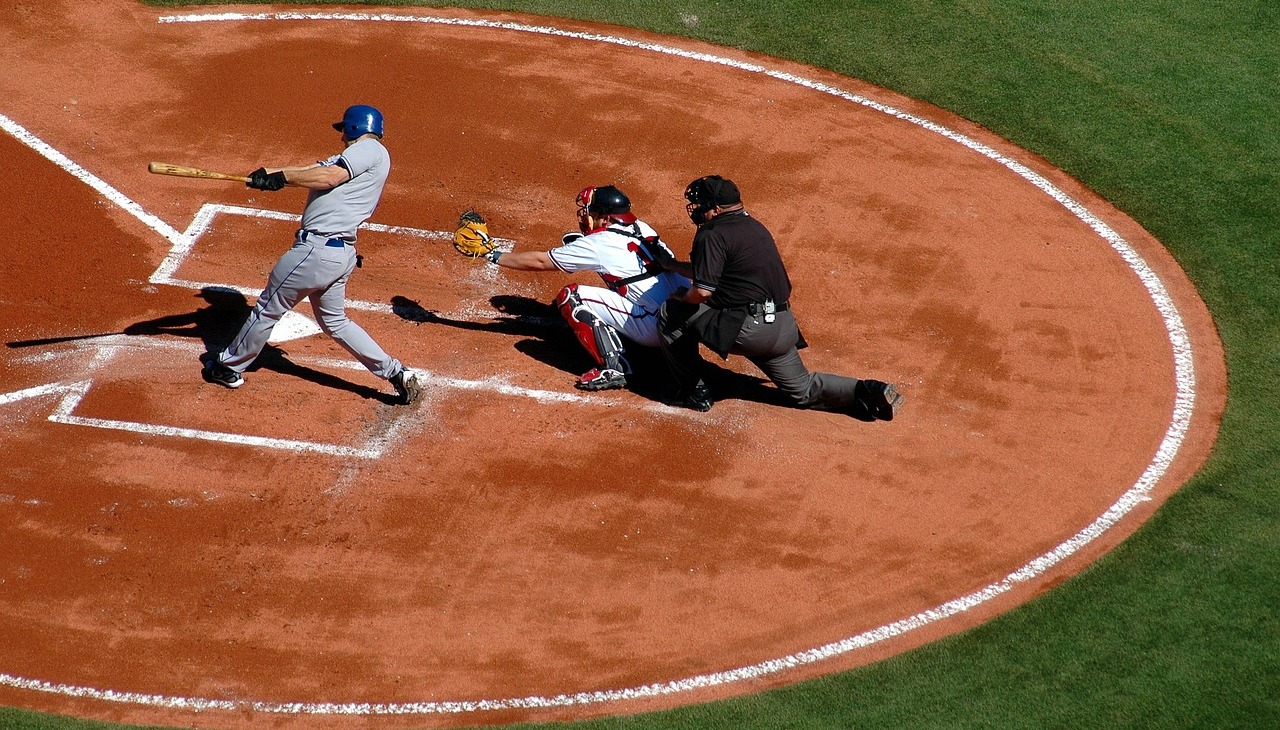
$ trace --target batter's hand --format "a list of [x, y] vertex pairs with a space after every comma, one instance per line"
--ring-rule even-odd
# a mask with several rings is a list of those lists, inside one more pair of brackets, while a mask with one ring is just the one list
[[247, 187], [260, 190], [269, 191], [277, 191], [285, 187], [287, 183], [285, 175], [281, 170], [273, 173], [268, 173], [265, 168], [261, 167], [249, 174], [249, 181], [245, 183]]

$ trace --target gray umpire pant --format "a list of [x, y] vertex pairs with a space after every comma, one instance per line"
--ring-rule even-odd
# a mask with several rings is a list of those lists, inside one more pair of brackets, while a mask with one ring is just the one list
[[[765, 374], [797, 407], [840, 412], [847, 412], [855, 408], [858, 379], [833, 374], [811, 372], [800, 357], [797, 346], [801, 336], [793, 313], [789, 309], [776, 313], [774, 323], [765, 323], [763, 314], [748, 315], [737, 335], [730, 353], [744, 356]], [[680, 318], [685, 312], [677, 313], [669, 309], [670, 302], [662, 308], [660, 326], [665, 334], [660, 339], [660, 348], [678, 387], [685, 392], [700, 381], [700, 372], [703, 362], [698, 350], [699, 337], [682, 324], [705, 314], [709, 308], [704, 303], [677, 322], [670, 317]], [[665, 335], [677, 330], [683, 333], [673, 341]]]
[[745, 356], [800, 408], [830, 411], [849, 411], [856, 404], [855, 391], [859, 381], [855, 378], [820, 372], [811, 372], [802, 360], [796, 346], [800, 338], [797, 324], [791, 310], [777, 312], [774, 323], [763, 322], [763, 315], [748, 316], [739, 333], [731, 353]]
[[238, 372], [244, 372], [258, 356], [267, 343], [274, 326], [304, 298], [309, 299], [317, 321], [323, 331], [349, 351], [356, 359], [376, 376], [389, 380], [403, 369], [402, 363], [390, 356], [357, 324], [349, 320], [345, 313], [345, 285], [356, 265], [355, 247], [350, 245], [327, 245], [324, 239], [303, 234], [279, 260], [271, 272], [267, 285], [239, 332], [228, 347], [217, 356], [220, 363]]

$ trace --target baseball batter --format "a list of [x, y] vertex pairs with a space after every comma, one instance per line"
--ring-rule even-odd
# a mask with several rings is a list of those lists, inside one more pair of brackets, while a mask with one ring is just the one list
[[384, 117], [374, 106], [358, 105], [349, 107], [334, 128], [342, 134], [344, 151], [313, 165], [254, 170], [246, 186], [265, 191], [277, 191], [290, 184], [310, 191], [292, 247], [279, 258], [258, 301], [230, 345], [215, 356], [206, 356], [202, 375], [206, 380], [235, 390], [245, 383], [242, 374], [260, 354], [278, 320], [305, 298], [309, 300], [319, 326], [376, 376], [388, 380], [395, 389], [399, 404], [410, 404], [420, 395], [420, 382], [400, 362], [386, 353], [361, 327], [348, 319], [345, 312], [345, 286], [358, 262], [355, 245], [358, 227], [372, 215], [379, 201], [390, 170], [390, 155], [382, 143]]
[[560, 246], [548, 251], [502, 252], [494, 249], [483, 257], [498, 266], [525, 271], [597, 272], [606, 287], [579, 286], [575, 282], [560, 290], [554, 304], [597, 365], [579, 378], [574, 387], [582, 390], [596, 391], [626, 387], [629, 372], [622, 337], [640, 346], [658, 347], [657, 311], [678, 288], [690, 286], [684, 275], [663, 271], [656, 261], [675, 258], [652, 227], [632, 214], [630, 199], [615, 186], [594, 186], [583, 189], [577, 197], [579, 231], [563, 235]]

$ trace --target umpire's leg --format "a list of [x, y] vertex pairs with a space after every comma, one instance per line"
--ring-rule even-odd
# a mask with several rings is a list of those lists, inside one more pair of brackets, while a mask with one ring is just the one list
[[803, 362], [796, 347], [799, 337], [798, 326], [790, 310], [777, 313], [775, 323], [765, 323], [758, 317], [750, 317], [745, 321], [734, 348], [734, 352], [746, 356], [799, 408], [846, 412], [855, 408], [858, 379], [826, 373], [812, 373]]
[[699, 339], [696, 333], [687, 330], [686, 326], [690, 318], [699, 311], [700, 306], [677, 300], [668, 299], [658, 312], [659, 347], [678, 392], [685, 393], [691, 390], [701, 382], [702, 371], [705, 364], [699, 352]]

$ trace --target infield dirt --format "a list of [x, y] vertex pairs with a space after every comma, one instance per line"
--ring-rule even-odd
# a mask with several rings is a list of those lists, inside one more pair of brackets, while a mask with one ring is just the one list
[[[900, 109], [982, 143], [1042, 176], [1119, 234], [1158, 277], [1189, 337], [1194, 405], [1176, 454], [1158, 454], [1182, 408], [1168, 320], [1132, 267], [1081, 218], [993, 158], [885, 112], [763, 73], [642, 48], [512, 28], [347, 19], [158, 23], [160, 12], [125, 1], [9, 3], [0, 9], [0, 113], [180, 232], [206, 203], [299, 213], [303, 193], [148, 175], [151, 159], [235, 172], [326, 157], [339, 149], [329, 124], [352, 102], [382, 108], [395, 167], [374, 222], [440, 232], [473, 206], [520, 249], [550, 247], [575, 224], [573, 197], [584, 185], [616, 183], [682, 257], [692, 236], [680, 193], [689, 179], [715, 172], [737, 180], [750, 211], [774, 231], [788, 265], [811, 368], [896, 382], [908, 399], [900, 419], [880, 424], [784, 407], [740, 358], [721, 364], [716, 408], [701, 415], [660, 406], [656, 359], [631, 391], [581, 396], [571, 383], [591, 363], [546, 305], [568, 278], [499, 272], [458, 256], [442, 241], [389, 232], [364, 234], [350, 297], [390, 308], [351, 314], [398, 358], [431, 374], [424, 404], [407, 410], [324, 335], [281, 342], [235, 393], [200, 382], [197, 355], [236, 327], [252, 299], [209, 301], [192, 288], [150, 282], [173, 242], [11, 134], [0, 135], [9, 273], [0, 296], [0, 393], [89, 382], [69, 424], [47, 419], [70, 390], [0, 401], [0, 675], [0, 703], [100, 719], [201, 727], [423, 727], [619, 714], [742, 694], [868, 663], [974, 625], [1042, 593], [1121, 541], [1194, 472], [1211, 450], [1226, 393], [1221, 349], [1206, 309], [1164, 248], [1123, 214], [1039, 159], [942, 110], [821, 70], [707, 45], [560, 20], [554, 28], [635, 39], [791, 73]], [[704, 687], [679, 681], [769, 662], [866, 634], [994, 585], [1096, 521], [1161, 458], [1167, 468], [1140, 505], [1065, 560], [968, 609], [849, 651]], [[176, 274], [185, 279], [258, 288], [294, 229], [289, 221], [224, 214], [205, 230]], [[216, 433], [379, 450], [376, 459], [237, 444], [181, 435]], [[577, 705], [488, 708], [465, 703], [657, 687]], [[547, 19], [450, 11], [447, 17], [543, 26]], [[128, 335], [37, 344], [36, 340], [129, 331]], [[360, 702], [422, 712], [359, 713]], [[107, 421], [154, 427], [135, 431], [86, 426]], [[396, 9], [396, 17], [441, 17], [438, 11]], [[356, 708], [350, 715], [321, 712], [323, 702]], [[232, 703], [236, 710], [200, 709], [203, 700]]]

